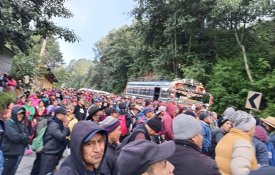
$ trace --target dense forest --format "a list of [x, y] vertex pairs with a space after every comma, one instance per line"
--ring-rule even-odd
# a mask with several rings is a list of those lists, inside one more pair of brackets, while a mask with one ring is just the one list
[[275, 69], [275, 38], [274, 1], [260, 0], [218, 0], [214, 1], [202, 0], [157, 0], [138, 0], [137, 7], [131, 12], [135, 19], [132, 26], [124, 26], [111, 32], [95, 45], [97, 64], [93, 68], [93, 73], [89, 74], [91, 85], [96, 88], [117, 93], [122, 92], [129, 78], [143, 76], [152, 76], [156, 75], [182, 78], [184, 77], [197, 79], [206, 85], [206, 89], [214, 95], [214, 109], [220, 112], [230, 105], [243, 108], [249, 90], [256, 91], [263, 93], [261, 108], [264, 115], [275, 115]]
[[[129, 78], [144, 76], [167, 76], [171, 78], [194, 78], [206, 85], [206, 90], [214, 96], [213, 110], [221, 112], [229, 105], [244, 108], [248, 91], [255, 91], [263, 93], [260, 113], [264, 116], [275, 115], [275, 21], [275, 2], [271, 0], [137, 0], [137, 5], [130, 13], [134, 19], [131, 26], [122, 26], [111, 31], [94, 46], [91, 46], [96, 55], [93, 61], [85, 59], [74, 60], [68, 65], [61, 64], [60, 59], [54, 68], [59, 81], [58, 86], [77, 87], [91, 87], [117, 93], [122, 93]], [[56, 55], [55, 47], [49, 48], [56, 42], [53, 36], [47, 51]], [[37, 41], [37, 45], [41, 45], [41, 40]]]

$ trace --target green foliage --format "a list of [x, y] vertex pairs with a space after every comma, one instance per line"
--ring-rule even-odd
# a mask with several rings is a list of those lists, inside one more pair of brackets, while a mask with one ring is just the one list
[[[206, 91], [211, 93], [214, 97], [214, 103], [212, 109], [222, 113], [227, 106], [232, 105], [244, 110], [248, 91], [257, 91], [263, 93], [263, 101], [260, 112], [263, 116], [274, 115], [274, 90], [275, 40], [274, 2], [262, 0], [217, 0], [213, 1], [197, 0], [189, 1], [167, 0], [137, 0], [137, 6], [133, 9], [132, 14], [135, 18], [134, 24], [130, 27], [126, 26], [110, 31], [108, 35], [101, 39], [95, 46], [96, 60], [89, 69], [87, 78], [74, 76], [69, 72], [70, 77], [68, 85], [76, 87], [91, 87], [117, 93], [123, 92], [127, 82], [131, 77], [150, 76], [164, 76], [172, 78], [179, 77], [194, 78], [206, 85]], [[244, 52], [239, 45], [242, 45], [246, 52], [248, 65], [255, 83], [249, 82], [243, 56]], [[71, 70], [76, 61], [66, 69]], [[237, 43], [236, 34], [241, 43]]]
[[63, 7], [66, 0], [38, 0], [40, 1], [32, 0], [25, 1], [19, 0], [1, 0], [0, 5], [0, 48], [1, 48], [8, 44], [13, 47], [18, 48], [23, 52], [27, 52], [33, 45], [33, 41], [32, 36], [36, 36], [39, 35], [43, 38], [54, 36], [60, 38], [62, 38], [66, 41], [71, 42], [75, 42], [77, 39], [76, 35], [68, 29], [60, 27], [55, 24], [50, 20], [54, 17], [68, 18], [72, 16], [71, 12], [67, 8]]
[[221, 59], [215, 64], [213, 68], [213, 72], [211, 75], [211, 80], [207, 84], [206, 89], [211, 92], [214, 97], [214, 104], [212, 107], [212, 109], [221, 113], [223, 112], [226, 107], [231, 106], [235, 106], [241, 109], [244, 109], [246, 96], [247, 96], [247, 92], [250, 87], [248, 79], [245, 76], [245, 72], [241, 57], [229, 60], [225, 59]]
[[5, 92], [1, 93], [0, 94], [0, 115], [5, 108], [6, 110], [6, 105], [9, 103], [14, 102], [16, 99], [16, 95], [14, 93], [10, 93]]
[[56, 68], [60, 67], [63, 63], [62, 53], [60, 52], [58, 43], [55, 38], [51, 37], [50, 36], [47, 40], [46, 51], [47, 54], [42, 58], [39, 56], [42, 45], [42, 41], [41, 37], [37, 36], [33, 37], [32, 37], [34, 41], [34, 45], [31, 50], [30, 48], [27, 55], [23, 52], [19, 51], [18, 52], [13, 59], [13, 63], [12, 70], [11, 74], [17, 79], [21, 79], [24, 77], [23, 76], [27, 75], [32, 78], [43, 75], [46, 71], [45, 65], [52, 68]]
[[94, 68], [94, 63], [90, 60], [86, 59], [82, 58], [84, 59], [73, 60], [70, 62], [68, 66], [62, 66], [57, 69], [56, 68], [55, 74], [57, 78], [59, 81], [57, 85], [58, 87], [62, 86], [76, 88], [84, 88], [82, 87], [90, 88], [90, 84], [89, 81], [90, 77], [90, 73], [89, 71]]

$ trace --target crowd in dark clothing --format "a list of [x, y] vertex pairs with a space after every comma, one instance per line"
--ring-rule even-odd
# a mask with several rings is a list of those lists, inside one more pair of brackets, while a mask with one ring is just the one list
[[[13, 106], [8, 107], [6, 114], [1, 116], [5, 124], [0, 128], [1, 140], [1, 150], [4, 156], [3, 175], [14, 175], [23, 156], [35, 151], [36, 157], [32, 170], [31, 175], [44, 175], [51, 173], [59, 175], [82, 174], [123, 175], [127, 170], [121, 157], [131, 158], [127, 151], [142, 149], [148, 145], [153, 147], [168, 144], [176, 149], [157, 161], [161, 162], [164, 158], [170, 163], [167, 172], [177, 175], [187, 174], [194, 175], [230, 175], [241, 175], [256, 174], [260, 171], [275, 172], [270, 166], [268, 143], [275, 145], [275, 118], [271, 117], [261, 120], [257, 124], [254, 116], [243, 111], [239, 111], [231, 107], [227, 108], [222, 115], [218, 115], [203, 105], [182, 105], [172, 101], [162, 102], [127, 96], [122, 97], [114, 94], [90, 92], [64, 88], [57, 90], [44, 90], [34, 93], [27, 92], [20, 96]], [[42, 149], [32, 150], [33, 142], [43, 128]], [[155, 175], [151, 171], [155, 162], [141, 164], [146, 168], [137, 174]], [[59, 170], [55, 169], [60, 162], [65, 150], [70, 150], [69, 154], [62, 163]], [[131, 162], [129, 165], [138, 167], [140, 162]], [[223, 154], [222, 149], [229, 150], [227, 154]], [[237, 140], [234, 144], [229, 140]], [[96, 155], [90, 156], [91, 152]], [[92, 146], [95, 150], [91, 151]], [[129, 169], [129, 172], [135, 172]], [[1, 134], [2, 129], [4, 134]], [[246, 158], [246, 161], [241, 161]]]

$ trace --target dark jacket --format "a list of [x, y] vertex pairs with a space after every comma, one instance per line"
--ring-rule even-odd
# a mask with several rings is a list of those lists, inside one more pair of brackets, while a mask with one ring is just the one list
[[268, 156], [269, 156], [268, 154], [268, 150], [266, 144], [255, 137], [253, 139], [253, 143], [255, 148], [257, 161], [260, 165], [269, 165], [269, 161]]
[[118, 152], [117, 149], [117, 144], [112, 144], [108, 143], [107, 147], [107, 151], [103, 161], [102, 166], [101, 172], [105, 175], [116, 175], [118, 174], [117, 165]]
[[[71, 153], [64, 161], [61, 165], [60, 169], [56, 172], [55, 171], [54, 175], [88, 175], [88, 171], [84, 163], [83, 162], [81, 155], [81, 147], [83, 143], [83, 141], [90, 133], [99, 131], [106, 136], [106, 140], [108, 140], [108, 138], [107, 131], [105, 130], [100, 126], [93, 122], [89, 121], [80, 121], [74, 126], [74, 130], [71, 134], [71, 139], [70, 143]], [[101, 172], [102, 160], [95, 174], [98, 175], [105, 175]], [[104, 158], [106, 153], [107, 143], [105, 145], [105, 150], [103, 156]]]
[[0, 120], [0, 150], [2, 150], [2, 145], [5, 132], [5, 126], [4, 121]]
[[46, 130], [43, 140], [43, 148], [42, 152], [45, 154], [57, 155], [61, 156], [62, 155], [64, 150], [66, 147], [66, 135], [67, 137], [70, 133], [70, 132], [69, 128], [62, 127], [64, 128], [63, 129], [61, 128], [60, 127], [58, 123], [51, 118], [48, 121], [48, 127]]
[[193, 142], [189, 140], [175, 140], [176, 146], [176, 150], [174, 154], [168, 160], [175, 166], [174, 175], [220, 175], [220, 173], [215, 161], [201, 153], [199, 147]]
[[211, 145], [209, 150], [209, 154], [212, 159], [215, 159], [215, 150], [216, 146], [218, 143], [226, 133], [223, 129], [219, 128], [220, 129], [217, 129], [212, 132]]
[[6, 121], [5, 124], [5, 133], [4, 135], [2, 148], [4, 156], [20, 156], [24, 154], [24, 150], [28, 143], [28, 131], [27, 129], [22, 122], [19, 122], [17, 118], [17, 112], [20, 110], [24, 110], [25, 112], [25, 109], [19, 106], [15, 106], [12, 110], [11, 118]]
[[86, 109], [84, 105], [80, 106], [78, 105], [76, 106], [75, 107], [74, 112], [75, 116], [78, 120], [79, 121], [84, 120], [86, 117]]
[[137, 126], [130, 135], [127, 136], [118, 147], [118, 152], [122, 152], [120, 151], [122, 150], [124, 146], [133, 141], [135, 141], [138, 134], [143, 134], [145, 138], [145, 139], [150, 141], [150, 139], [151, 141], [150, 136], [145, 126], [145, 124], [144, 124]]

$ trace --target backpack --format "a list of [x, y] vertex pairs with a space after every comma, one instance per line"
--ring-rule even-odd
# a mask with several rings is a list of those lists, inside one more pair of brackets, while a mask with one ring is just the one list
[[46, 131], [47, 127], [46, 125], [44, 128], [42, 128], [33, 140], [32, 142], [31, 149], [34, 151], [41, 151], [43, 148], [43, 137]]
[[38, 134], [37, 132], [37, 134], [33, 140], [31, 145], [31, 149], [34, 151], [38, 151], [38, 152], [42, 150], [43, 148], [43, 138], [46, 132], [48, 126], [47, 122], [49, 121], [45, 118], [46, 119], [42, 119], [39, 123], [37, 127]]
[[[135, 140], [133, 139], [138, 135], [136, 134], [143, 133], [145, 134], [143, 129], [141, 127], [137, 127], [132, 133], [125, 138], [124, 139], [121, 143], [117, 148], [117, 150], [118, 156], [119, 154], [123, 148], [125, 146], [129, 143]], [[147, 140], [151, 138], [147, 138], [146, 140]]]
[[274, 145], [270, 140], [267, 144], [268, 151], [268, 155], [269, 161], [270, 166], [275, 166], [275, 150]]
[[126, 123], [126, 119], [125, 115], [119, 115], [118, 118], [119, 122], [120, 120], [121, 132], [121, 136], [126, 136], [128, 132], [128, 129]]

